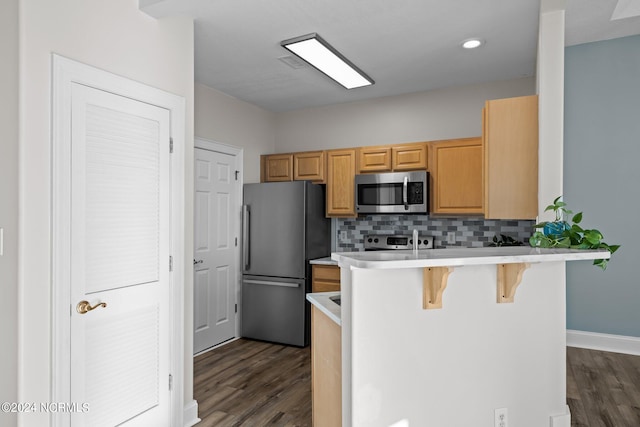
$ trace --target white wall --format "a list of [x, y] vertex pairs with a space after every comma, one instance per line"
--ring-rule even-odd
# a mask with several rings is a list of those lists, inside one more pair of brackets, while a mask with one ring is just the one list
[[539, 218], [546, 220], [551, 220], [555, 219], [553, 212], [544, 213], [544, 209], [558, 196], [563, 194], [563, 143], [564, 121], [564, 62], [565, 0], [541, 0], [537, 68], [537, 92], [539, 96], [539, 149], [538, 202]]
[[[138, 10], [136, 0], [20, 0], [20, 205], [21, 213], [20, 236], [20, 289], [19, 398], [23, 402], [49, 402], [51, 379], [50, 360], [51, 270], [51, 188], [50, 110], [51, 102], [51, 56], [52, 52], [185, 97], [187, 107], [186, 116], [185, 261], [188, 267], [192, 258], [193, 126], [193, 23], [191, 19], [178, 18], [156, 21]], [[185, 403], [192, 400], [192, 318], [187, 314], [185, 321]], [[20, 415], [21, 424], [25, 426], [41, 426], [49, 424], [47, 413]], [[184, 281], [186, 302], [192, 301], [192, 284], [191, 269], [187, 267]]]
[[482, 118], [481, 113], [485, 100], [535, 94], [535, 81], [533, 77], [519, 79], [471, 85], [342, 104], [298, 110], [278, 114], [276, 118], [276, 152], [282, 152], [337, 148], [445, 139], [477, 136], [481, 135]]
[[565, 262], [533, 263], [524, 273], [513, 303], [496, 304], [497, 265], [469, 265], [453, 268], [442, 297], [442, 309], [422, 310], [423, 286], [423, 269], [354, 269], [342, 268], [342, 348], [353, 356], [343, 360], [343, 399], [343, 410], [352, 427], [425, 426], [494, 426], [494, 409], [508, 408], [509, 426], [528, 427], [551, 426], [550, 417], [566, 415], [565, 288]]
[[[18, 0], [7, 0], [3, 2], [0, 19], [0, 83], [0, 128], [3, 134], [0, 162], [0, 228], [4, 228], [4, 244], [3, 253], [0, 257], [0, 286], [2, 293], [0, 300], [0, 337], [2, 337], [2, 350], [0, 354], [0, 402], [17, 402], [17, 359], [18, 331], [16, 326], [18, 322], [17, 302], [18, 288], [17, 276], [18, 270], [18, 94]], [[9, 427], [17, 424], [16, 414], [0, 412], [0, 425]]]
[[275, 114], [261, 108], [229, 96], [217, 90], [201, 84], [195, 84], [195, 136], [230, 145], [244, 148], [244, 183], [251, 183], [260, 182], [260, 167], [259, 158], [261, 154], [273, 153], [275, 149]]

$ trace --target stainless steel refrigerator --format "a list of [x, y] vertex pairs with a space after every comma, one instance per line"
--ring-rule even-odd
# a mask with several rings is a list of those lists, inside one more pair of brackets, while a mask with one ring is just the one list
[[325, 217], [325, 194], [323, 186], [306, 181], [289, 182], [246, 184], [244, 188], [243, 219], [243, 275], [241, 299], [241, 329], [242, 337], [298, 346], [308, 346], [310, 331], [310, 307], [305, 294], [311, 290], [311, 269], [308, 260], [330, 255], [330, 220]]

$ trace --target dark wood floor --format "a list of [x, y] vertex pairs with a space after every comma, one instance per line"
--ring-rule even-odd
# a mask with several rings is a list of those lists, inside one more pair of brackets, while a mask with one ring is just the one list
[[[238, 340], [196, 357], [194, 363], [194, 396], [199, 405], [200, 427], [210, 427], [245, 426], [250, 427], [273, 426], [290, 427], [311, 425], [310, 350], [246, 340]], [[572, 427], [640, 427], [640, 357], [621, 354], [574, 348], [567, 348], [567, 399], [572, 413]]]
[[587, 427], [640, 427], [640, 356], [634, 356], [615, 353], [567, 347], [567, 398], [572, 416], [572, 426]]
[[203, 420], [198, 426], [206, 427], [247, 426], [280, 426], [284, 427], [311, 426], [311, 381], [310, 377], [311, 363], [310, 347], [299, 348], [240, 339], [198, 356], [194, 359], [194, 398], [198, 401], [199, 417]]

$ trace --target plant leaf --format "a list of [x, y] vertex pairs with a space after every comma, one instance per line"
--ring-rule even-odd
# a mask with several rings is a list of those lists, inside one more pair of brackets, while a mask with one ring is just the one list
[[572, 222], [576, 224], [580, 223], [582, 219], [583, 214], [581, 213], [583, 212], [578, 212], [580, 213], [575, 214], [572, 219]]

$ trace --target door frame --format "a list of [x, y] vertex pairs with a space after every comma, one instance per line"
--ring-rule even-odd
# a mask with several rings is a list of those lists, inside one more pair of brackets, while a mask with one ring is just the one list
[[[206, 150], [236, 156], [236, 166], [238, 173], [238, 179], [236, 182], [236, 193], [238, 196], [236, 202], [236, 227], [235, 232], [239, 239], [239, 243], [236, 247], [234, 256], [236, 263], [236, 273], [235, 296], [238, 306], [238, 311], [235, 315], [235, 339], [240, 338], [240, 324], [242, 305], [240, 304], [241, 298], [241, 289], [242, 273], [241, 262], [242, 238], [241, 234], [242, 220], [241, 213], [243, 201], [243, 159], [244, 149], [239, 147], [199, 137], [194, 137], [194, 147]], [[195, 231], [195, 219], [194, 221], [194, 233]], [[195, 161], [195, 153], [194, 155], [194, 163]]]
[[[71, 142], [71, 89], [73, 84], [80, 84], [153, 105], [170, 111], [170, 133], [173, 143], [173, 152], [170, 157], [171, 206], [170, 233], [170, 251], [173, 266], [170, 275], [170, 344], [169, 367], [173, 384], [170, 393], [170, 417], [172, 426], [183, 426], [186, 409], [196, 405], [195, 401], [184, 406], [184, 359], [185, 349], [183, 336], [185, 305], [184, 296], [185, 258], [184, 233], [185, 181], [186, 103], [183, 97], [173, 94], [52, 53], [52, 114], [51, 118], [52, 146], [52, 221], [51, 226], [52, 248], [52, 299], [51, 394], [52, 402], [69, 402], [71, 389], [70, 378], [70, 312], [72, 305], [70, 298], [70, 205], [63, 202], [70, 199]], [[69, 413], [61, 412], [51, 414], [51, 426], [70, 425]]]

